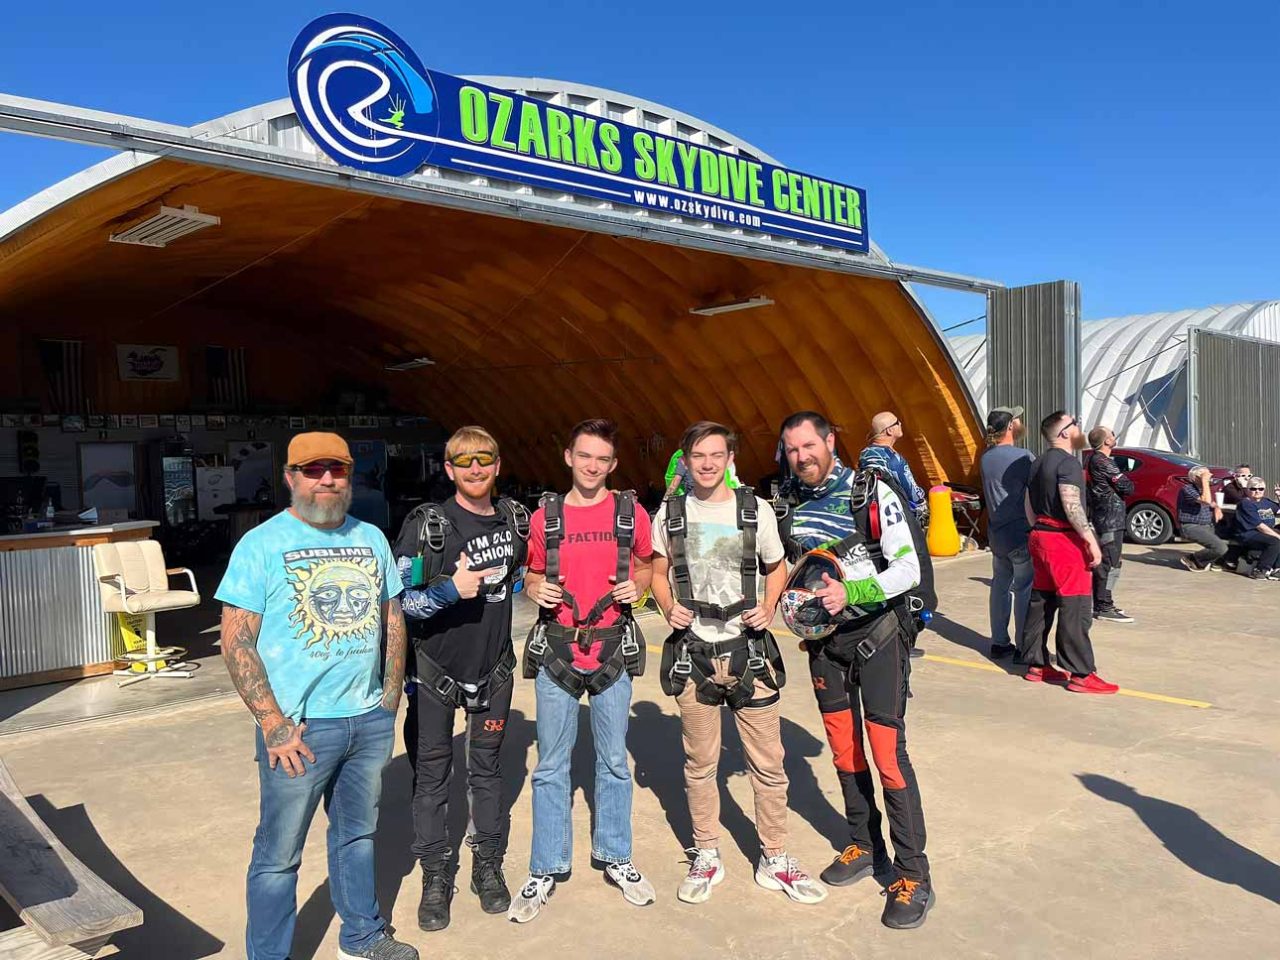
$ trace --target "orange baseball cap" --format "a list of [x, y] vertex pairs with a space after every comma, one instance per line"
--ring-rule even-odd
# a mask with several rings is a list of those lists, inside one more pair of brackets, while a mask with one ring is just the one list
[[353, 461], [347, 442], [337, 434], [325, 432], [308, 432], [294, 436], [289, 444], [287, 455], [287, 466], [300, 466], [317, 461], [328, 460], [336, 461], [351, 465]]

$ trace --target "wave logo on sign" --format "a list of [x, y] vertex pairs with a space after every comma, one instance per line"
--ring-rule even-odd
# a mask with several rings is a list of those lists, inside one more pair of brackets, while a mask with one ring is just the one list
[[436, 143], [439, 124], [436, 94], [424, 64], [397, 34], [375, 20], [352, 14], [331, 14], [313, 20], [296, 38], [289, 56], [289, 83], [292, 100], [300, 121], [315, 143], [338, 164], [398, 177], [413, 172], [426, 161]]

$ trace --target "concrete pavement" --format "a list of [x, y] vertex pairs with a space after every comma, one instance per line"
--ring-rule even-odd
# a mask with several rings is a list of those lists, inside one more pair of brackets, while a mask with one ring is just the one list
[[[1171, 699], [1080, 696], [1023, 681], [986, 661], [986, 555], [939, 564], [942, 614], [920, 642], [930, 656], [915, 663], [908, 738], [924, 798], [937, 904], [921, 930], [895, 933], [879, 925], [880, 887], [868, 880], [807, 908], [754, 886], [751, 796], [731, 722], [727, 720], [722, 770], [727, 878], [709, 903], [695, 908], [675, 900], [687, 835], [678, 715], [658, 687], [656, 657], [638, 686], [629, 741], [637, 784], [634, 805], [635, 859], [657, 884], [659, 902], [643, 910], [628, 906], [589, 865], [590, 725], [575, 755], [575, 868], [538, 920], [522, 928], [482, 914], [466, 886], [469, 857], [465, 854], [451, 928], [428, 936], [415, 928], [418, 876], [409, 856], [409, 771], [401, 747], [386, 772], [378, 843], [380, 896], [399, 933], [427, 956], [586, 957], [610, 951], [655, 958], [697, 956], [711, 950], [741, 958], [871, 958], [909, 951], [918, 958], [1272, 957], [1280, 924], [1280, 711], [1274, 678], [1280, 586], [1223, 574], [1192, 574], [1175, 565], [1181, 546], [1127, 549], [1117, 598], [1139, 622], [1094, 629], [1100, 673], [1129, 689]], [[55, 832], [94, 869], [145, 910], [145, 925], [116, 938], [125, 958], [242, 957], [243, 877], [257, 812], [250, 720], [238, 700], [223, 697], [141, 715], [0, 737], [0, 754]], [[837, 785], [795, 639], [784, 639], [791, 680], [783, 698], [792, 816], [791, 852], [816, 874], [845, 841]], [[518, 682], [505, 751], [507, 789], [513, 803], [508, 879], [514, 888], [523, 878], [529, 846], [529, 771], [535, 759], [532, 686]], [[325, 884], [324, 817], [316, 818], [298, 882], [300, 917], [295, 958], [335, 956], [337, 929]], [[465, 822], [460, 782], [453, 813], [456, 836]], [[666, 631], [649, 619], [646, 636], [656, 647]]]

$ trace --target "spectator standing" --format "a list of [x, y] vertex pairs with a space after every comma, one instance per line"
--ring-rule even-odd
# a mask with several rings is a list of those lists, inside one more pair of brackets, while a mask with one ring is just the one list
[[[992, 555], [993, 571], [989, 602], [991, 633], [990, 655], [995, 660], [1022, 650], [1026, 616], [1030, 602], [1033, 572], [1028, 546], [1030, 527], [1023, 507], [1027, 484], [1034, 458], [1030, 451], [1015, 445], [1025, 432], [1022, 406], [994, 408], [988, 415], [986, 437], [989, 446], [979, 462], [988, 521], [988, 539]], [[1010, 642], [1009, 625], [1011, 613], [1015, 624], [1014, 641]]]
[[1113, 593], [1120, 574], [1122, 550], [1127, 514], [1124, 498], [1133, 492], [1134, 484], [1119, 468], [1111, 455], [1116, 443], [1115, 433], [1108, 426], [1100, 425], [1089, 432], [1088, 439], [1092, 449], [1085, 454], [1084, 466], [1087, 488], [1087, 503], [1088, 515], [1096, 534], [1101, 552], [1101, 561], [1093, 571], [1093, 619], [1130, 624], [1134, 619], [1115, 605]]
[[904, 436], [904, 429], [901, 419], [895, 414], [887, 411], [878, 413], [873, 417], [868, 437], [868, 444], [859, 454], [858, 469], [876, 467], [892, 477], [905, 495], [922, 528], [928, 530], [928, 508], [925, 490], [917, 483], [904, 456], [895, 449], [896, 442]]

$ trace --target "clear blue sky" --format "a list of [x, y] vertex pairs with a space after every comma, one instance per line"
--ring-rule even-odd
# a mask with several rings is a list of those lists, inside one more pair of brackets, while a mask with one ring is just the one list
[[[1086, 2], [836, 2], [639, 5], [560, 0], [449, 3], [370, 0], [313, 3], [225, 0], [192, 4], [142, 1], [6, 2], [0, 39], [0, 91], [179, 123], [191, 124], [287, 94], [284, 60], [296, 31], [313, 16], [341, 8], [374, 16], [404, 35], [428, 65], [446, 72], [542, 76], [602, 85], [682, 109], [741, 136], [794, 167], [867, 188], [872, 236], [894, 260], [1021, 283], [1063, 278], [1081, 280], [1087, 318], [1280, 296], [1280, 72], [1276, 59], [1280, 2], [1245, 0], [1224, 4], [1171, 0], [1090, 0]], [[103, 151], [0, 133], [0, 210], [107, 154]], [[925, 292], [944, 326], [983, 312], [977, 296]]]

